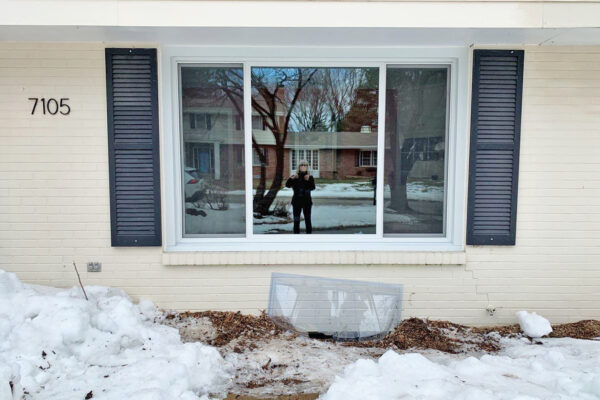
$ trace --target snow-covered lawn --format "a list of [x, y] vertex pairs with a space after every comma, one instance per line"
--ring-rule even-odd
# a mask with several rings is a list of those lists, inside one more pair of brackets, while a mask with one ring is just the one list
[[[224, 398], [229, 391], [238, 393], [244, 388], [252, 394], [292, 392], [296, 390], [319, 392], [323, 400], [382, 399], [521, 399], [600, 399], [600, 341], [568, 339], [497, 338], [503, 347], [496, 355], [478, 352], [450, 354], [432, 350], [395, 351], [369, 347], [359, 348], [294, 336], [280, 336], [262, 339], [238, 349], [234, 343], [229, 350], [215, 348], [196, 341], [183, 343], [178, 329], [155, 322], [164, 320], [151, 303], [145, 300], [136, 305], [119, 289], [91, 286], [85, 287], [90, 301], [85, 300], [80, 288], [58, 289], [23, 284], [14, 275], [0, 270], [0, 400], [57, 399], [155, 400]], [[214, 334], [212, 326], [205, 317], [196, 328], [185, 321], [185, 329], [193, 330], [187, 340], [204, 340]], [[534, 333], [544, 329], [545, 322], [537, 316], [521, 314], [521, 325]], [[268, 378], [277, 384], [251, 387], [244, 383]]]

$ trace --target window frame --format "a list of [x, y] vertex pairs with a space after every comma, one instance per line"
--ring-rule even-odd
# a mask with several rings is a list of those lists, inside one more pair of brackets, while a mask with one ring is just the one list
[[[468, 67], [469, 53], [467, 47], [429, 48], [376, 47], [322, 47], [316, 48], [294, 47], [187, 47], [172, 46], [162, 49], [161, 66], [162, 88], [161, 146], [163, 182], [163, 234], [165, 251], [293, 251], [300, 243], [310, 245], [301, 247], [302, 251], [345, 250], [383, 251], [464, 251], [464, 241], [466, 206], [467, 136]], [[378, 201], [376, 213], [376, 233], [360, 235], [335, 234], [327, 235], [303, 235], [281, 234], [275, 235], [253, 234], [252, 209], [246, 211], [246, 237], [183, 237], [183, 223], [181, 154], [179, 80], [179, 64], [244, 66], [244, 125], [245, 137], [244, 160], [246, 187], [252, 187], [252, 150], [251, 143], [252, 125], [250, 72], [252, 67], [379, 67], [379, 116], [377, 153], [384, 154], [385, 123], [385, 86], [387, 67], [401, 65], [411, 66], [446, 65], [450, 68], [448, 131], [446, 168], [445, 213], [445, 232], [443, 236], [422, 234], [383, 236], [383, 203]], [[377, 180], [383, 183], [384, 169], [384, 157], [377, 157]], [[246, 191], [246, 205], [252, 204], [252, 191]], [[383, 198], [383, 185], [377, 185], [377, 198]]]
[[[359, 154], [358, 156], [359, 160], [359, 164], [358, 167], [365, 168], [372, 167], [376, 167], [377, 165], [377, 150], [359, 150]], [[369, 163], [367, 164], [363, 163], [363, 156], [365, 153], [369, 153]], [[375, 157], [375, 163], [372, 162]]]

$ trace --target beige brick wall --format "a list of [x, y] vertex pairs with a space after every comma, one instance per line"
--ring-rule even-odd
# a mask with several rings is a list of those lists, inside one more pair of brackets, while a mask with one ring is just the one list
[[[110, 248], [104, 52], [104, 44], [28, 44], [0, 43], [0, 268], [12, 271], [28, 282], [64, 286], [76, 284], [71, 262], [77, 261], [86, 284], [120, 286], [133, 296], [153, 299], [161, 307], [181, 309], [217, 309], [255, 312], [267, 306], [269, 276], [273, 271], [401, 283], [405, 286], [405, 315], [449, 319], [460, 322], [489, 324], [513, 321], [513, 311], [524, 308], [538, 311], [555, 321], [600, 318], [600, 108], [600, 47], [530, 47], [526, 51], [517, 247], [467, 247], [465, 265], [240, 265], [164, 266], [161, 248]], [[69, 97], [72, 111], [70, 116], [30, 116], [31, 103], [27, 97]], [[102, 261], [102, 273], [85, 273], [86, 261]], [[498, 308], [496, 317], [488, 317], [484, 309], [490, 303]]]

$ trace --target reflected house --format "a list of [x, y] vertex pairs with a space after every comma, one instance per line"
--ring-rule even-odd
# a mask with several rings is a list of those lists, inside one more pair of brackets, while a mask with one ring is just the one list
[[[367, 127], [361, 132], [290, 132], [285, 144], [284, 161], [284, 176], [289, 176], [296, 170], [298, 162], [302, 160], [307, 160], [311, 167], [311, 172], [316, 178], [333, 179], [373, 178], [376, 174], [377, 152], [377, 132]], [[253, 134], [262, 151], [266, 150], [267, 162], [266, 169], [267, 179], [272, 179], [275, 173], [275, 143], [271, 131], [254, 129]], [[260, 164], [257, 156], [253, 161], [253, 176], [258, 179], [260, 172]]]
[[[184, 139], [185, 167], [195, 169], [201, 177], [209, 177], [218, 180], [239, 181], [243, 182], [243, 151], [244, 146], [242, 117], [231, 102], [223, 100], [217, 105], [212, 98], [202, 97], [202, 88], [185, 88], [182, 100], [182, 110], [183, 108], [181, 127]], [[230, 168], [231, 165], [239, 165], [241, 168]]]
[[[224, 100], [220, 106], [215, 106], [213, 100], [200, 97], [195, 92], [199, 90], [195, 88], [186, 88], [182, 101], [183, 111], [182, 126], [186, 167], [196, 169], [200, 176], [213, 178], [217, 180], [243, 180], [243, 148], [244, 142], [243, 119], [231, 102]], [[317, 178], [337, 180], [359, 179], [364, 178], [370, 179], [376, 176], [377, 156], [377, 129], [370, 126], [363, 126], [359, 132], [332, 132], [324, 131], [302, 132], [289, 132], [284, 148], [284, 177], [292, 175], [300, 160], [307, 160], [311, 167], [311, 173]], [[444, 148], [443, 137], [427, 128], [415, 130], [404, 144], [406, 150], [412, 153], [416, 160], [409, 175], [410, 178], [436, 180], [444, 174], [443, 152]], [[275, 141], [272, 133], [258, 113], [253, 113], [252, 119], [253, 137], [261, 152], [266, 152], [266, 179], [271, 180], [275, 174]], [[253, 165], [253, 178], [258, 179], [260, 175], [260, 161], [254, 147], [252, 151]], [[232, 169], [227, 165], [239, 165], [240, 169]]]
[[[339, 132], [320, 131], [302, 132], [289, 132], [284, 148], [284, 176], [289, 176], [296, 170], [298, 161], [307, 160], [311, 166], [312, 174], [317, 178], [340, 180], [370, 178], [376, 177], [377, 157], [377, 129], [370, 126], [362, 126], [360, 131], [354, 132], [345, 131]], [[409, 178], [415, 179], [440, 180], [444, 178], [444, 127], [440, 133], [439, 127], [425, 124], [405, 134], [406, 138], [402, 145], [402, 151], [409, 152], [415, 161], [410, 167]], [[262, 151], [266, 151], [266, 179], [272, 179], [275, 172], [275, 142], [272, 134], [261, 120], [260, 115], [254, 115], [253, 120], [253, 136]], [[260, 163], [257, 155], [253, 149], [253, 177], [258, 179], [260, 172]], [[385, 170], [392, 170], [390, 158]]]

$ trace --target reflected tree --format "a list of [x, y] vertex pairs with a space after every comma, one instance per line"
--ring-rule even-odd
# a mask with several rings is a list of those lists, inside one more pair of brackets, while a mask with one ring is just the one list
[[[281, 188], [283, 181], [284, 159], [284, 148], [290, 129], [293, 113], [303, 91], [317, 72], [317, 68], [257, 68], [252, 71], [252, 107], [263, 119], [266, 126], [272, 133], [275, 145], [275, 169], [274, 176], [268, 191], [266, 191], [266, 174], [263, 166], [266, 160], [261, 159], [261, 174], [254, 198], [254, 212], [264, 215], [269, 214], [269, 209]], [[253, 148], [264, 156], [257, 143], [253, 137]]]
[[391, 194], [390, 208], [399, 212], [405, 212], [410, 210], [408, 202], [407, 189], [408, 177], [416, 162], [422, 157], [417, 148], [417, 138], [430, 135], [436, 135], [444, 137], [446, 121], [446, 99], [447, 69], [424, 69], [404, 69], [388, 70], [386, 101], [386, 143], [390, 143], [386, 153], [386, 159], [392, 164], [387, 168]]

